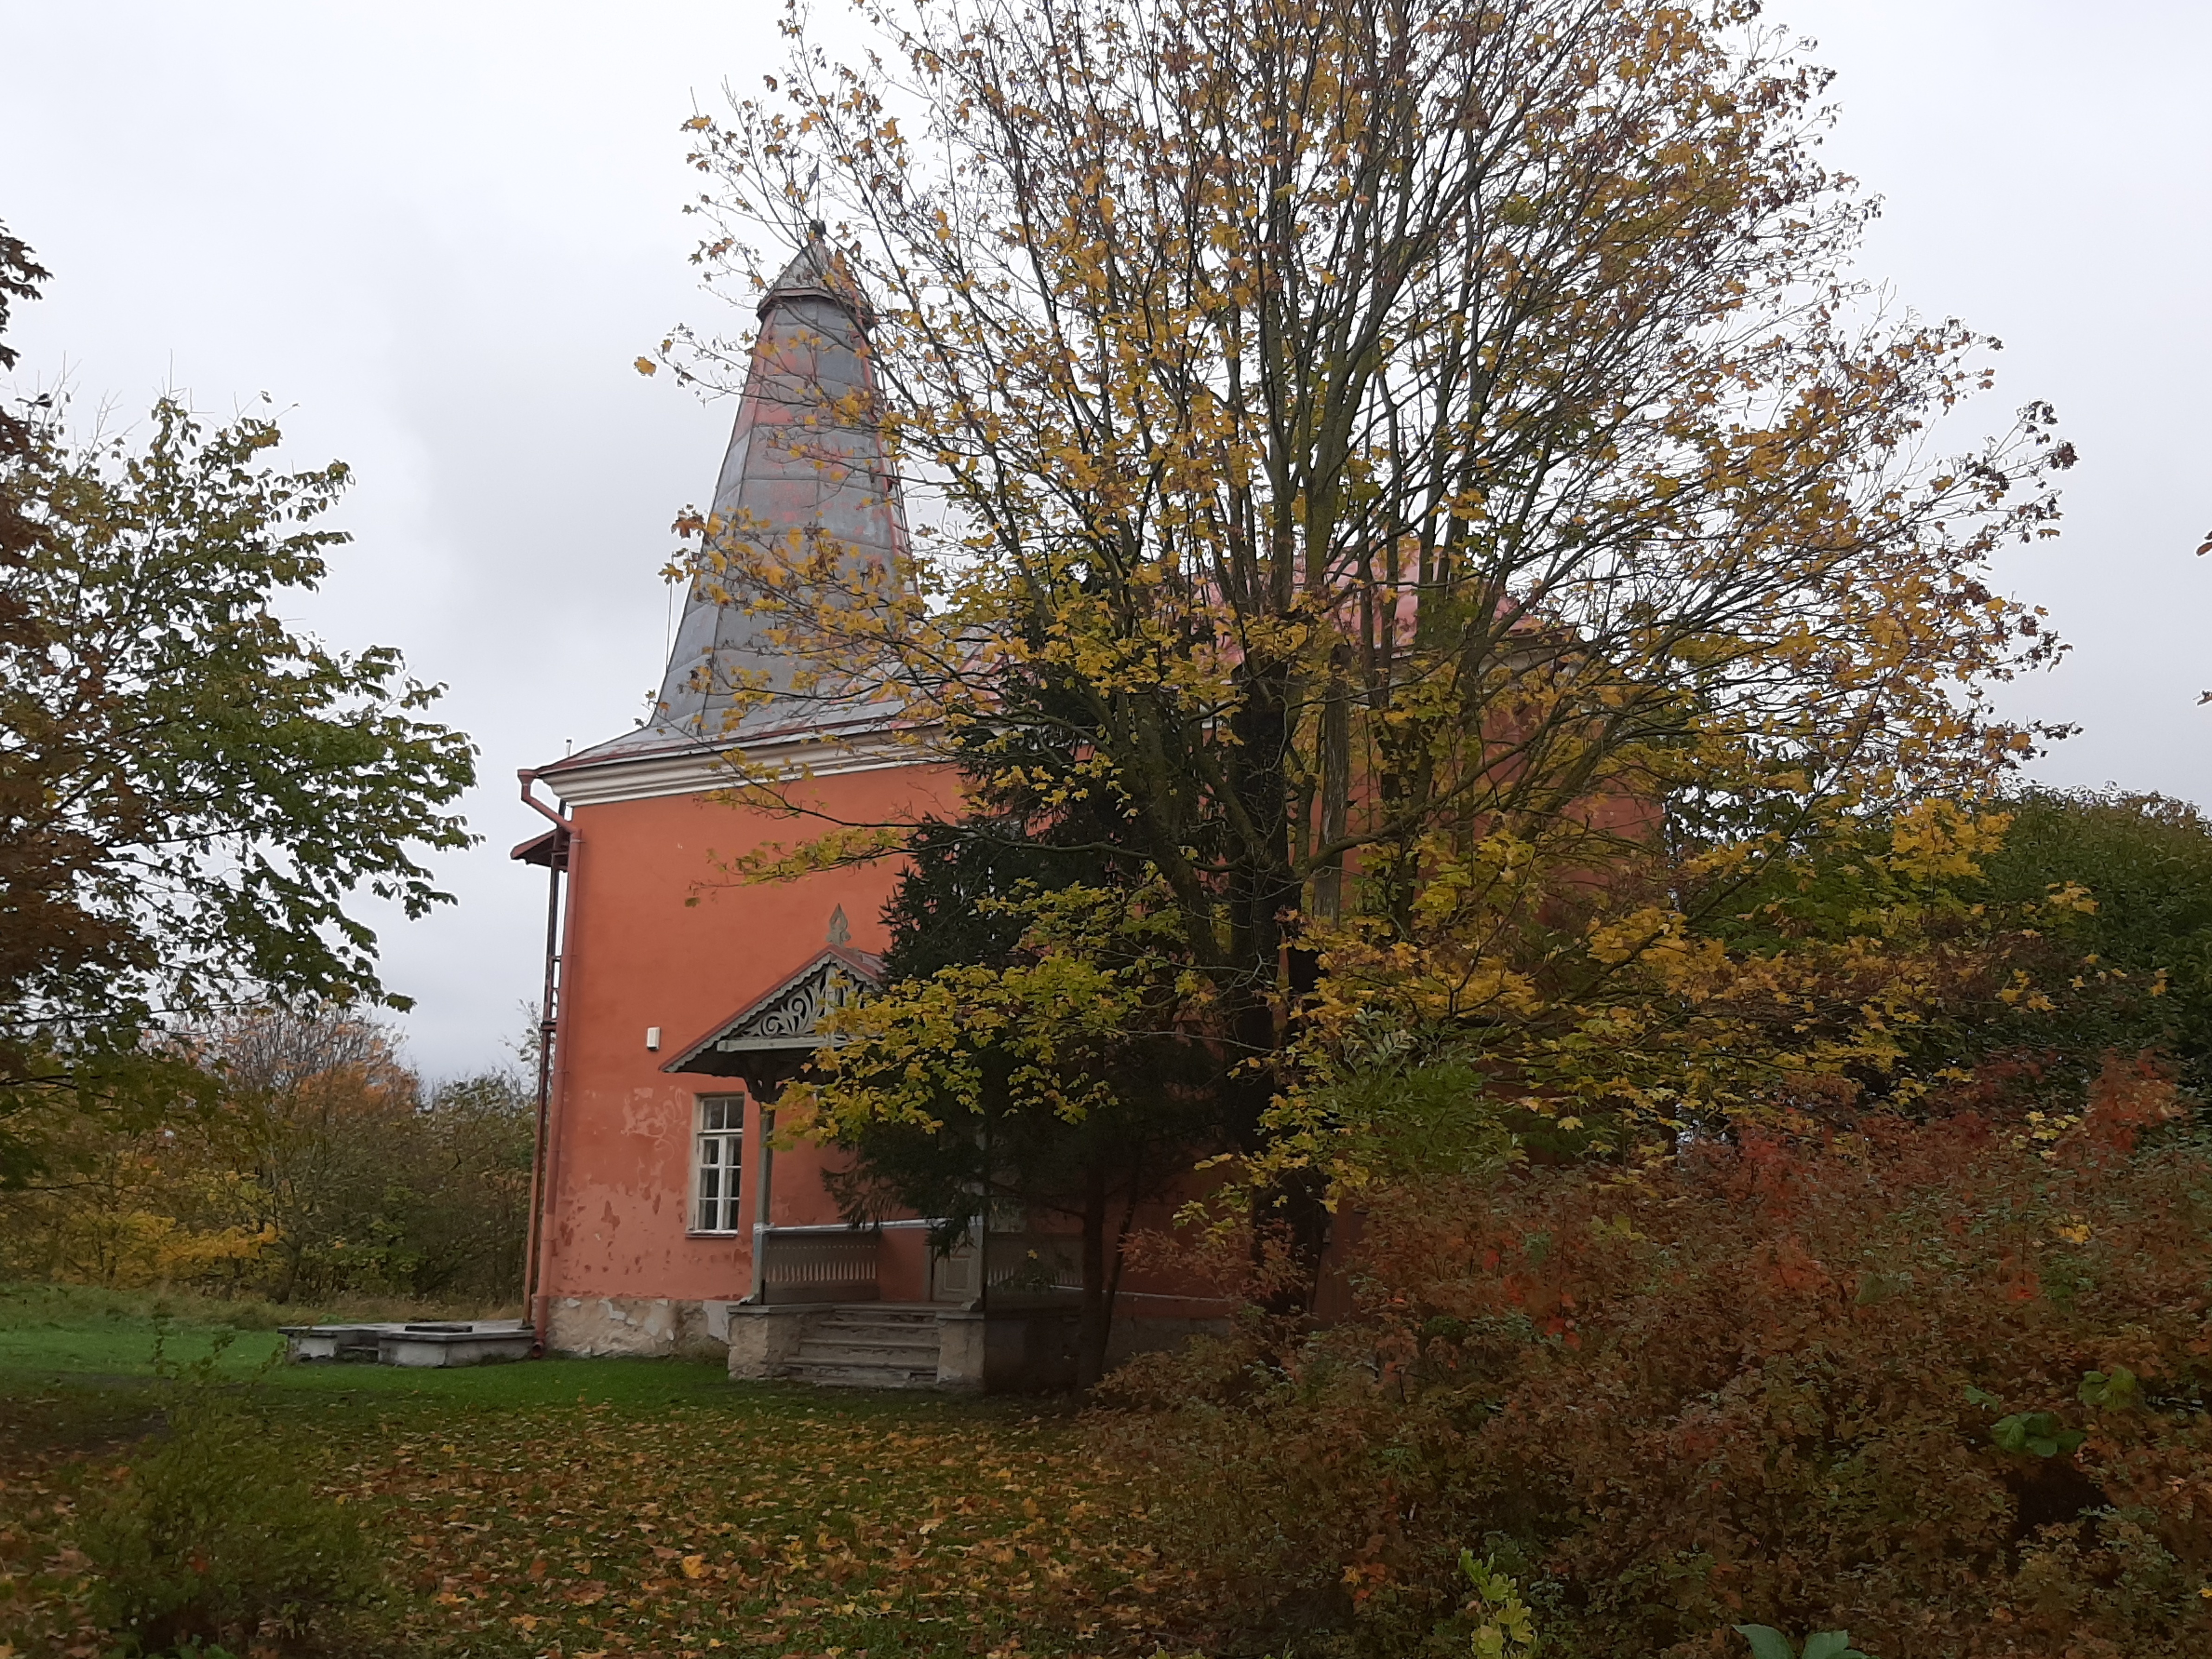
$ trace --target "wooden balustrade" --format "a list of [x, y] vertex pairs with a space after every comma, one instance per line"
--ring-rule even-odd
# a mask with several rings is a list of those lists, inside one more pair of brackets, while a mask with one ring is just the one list
[[[989, 1239], [990, 1282], [992, 1296], [1015, 1302], [1033, 1299], [1060, 1301], [1081, 1294], [1080, 1239], [1070, 1235], [1008, 1230], [992, 1233]], [[932, 1255], [931, 1296], [936, 1302], [963, 1303], [976, 1296], [975, 1249], [972, 1241], [960, 1244], [945, 1256]]]
[[834, 1302], [880, 1300], [879, 1264], [880, 1235], [875, 1230], [833, 1226], [822, 1228], [781, 1228], [766, 1230], [760, 1237], [763, 1261], [763, 1300], [769, 1303]]
[[994, 1232], [988, 1238], [989, 1284], [993, 1294], [1051, 1296], [1079, 1295], [1082, 1290], [1081, 1241], [1071, 1235]]
[[[774, 1304], [880, 1301], [880, 1234], [872, 1229], [825, 1226], [770, 1229], [760, 1236], [764, 1302]], [[1027, 1232], [993, 1232], [988, 1241], [989, 1284], [994, 1298], [1061, 1300], [1082, 1291], [1080, 1241], [1073, 1235]], [[949, 1259], [933, 1261], [930, 1295], [939, 1301], [964, 1301], [975, 1294], [974, 1246], [963, 1243]]]

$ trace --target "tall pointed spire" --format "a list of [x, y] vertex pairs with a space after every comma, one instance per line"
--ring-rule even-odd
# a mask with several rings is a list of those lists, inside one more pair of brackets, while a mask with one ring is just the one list
[[[769, 287], [759, 303], [760, 328], [712, 505], [721, 534], [778, 540], [816, 531], [848, 550], [850, 558], [891, 569], [903, 560], [904, 510], [872, 416], [877, 388], [864, 344], [873, 312], [817, 221], [805, 243]], [[733, 732], [729, 723], [732, 686], [764, 676], [769, 686], [788, 684], [787, 669], [763, 637], [768, 625], [740, 606], [720, 601], [708, 582], [694, 580], [673, 643], [653, 722], [714, 742], [805, 717], [800, 711], [757, 706]]]

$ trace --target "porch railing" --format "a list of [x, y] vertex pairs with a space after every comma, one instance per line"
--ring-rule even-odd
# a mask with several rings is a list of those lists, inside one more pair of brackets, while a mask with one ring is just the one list
[[988, 1238], [989, 1285], [994, 1295], [1058, 1296], [1082, 1292], [1081, 1241], [1073, 1235], [1027, 1232], [994, 1233]]
[[[759, 1235], [763, 1274], [763, 1299], [769, 1303], [829, 1302], [880, 1300], [880, 1233], [875, 1229], [828, 1225], [768, 1229]], [[989, 1285], [993, 1297], [1060, 1299], [1081, 1294], [1080, 1240], [1073, 1235], [1024, 1232], [992, 1232], [988, 1241]], [[975, 1294], [975, 1248], [971, 1241], [932, 1264], [930, 1293], [936, 1301], [963, 1301]]]
[[[990, 1234], [988, 1243], [991, 1295], [1009, 1302], [1036, 1298], [1057, 1301], [1080, 1295], [1082, 1286], [1080, 1240], [1072, 1235], [1009, 1230]], [[933, 1253], [931, 1266], [932, 1300], [963, 1303], [977, 1295], [976, 1250], [971, 1239], [940, 1258]]]
[[770, 1303], [849, 1302], [880, 1300], [879, 1261], [880, 1235], [875, 1229], [829, 1226], [771, 1229], [762, 1233], [763, 1300]]

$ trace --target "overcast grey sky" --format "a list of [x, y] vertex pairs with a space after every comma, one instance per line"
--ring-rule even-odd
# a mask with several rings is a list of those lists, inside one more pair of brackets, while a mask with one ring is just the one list
[[[357, 472], [335, 579], [299, 616], [337, 644], [396, 643], [420, 674], [451, 685], [443, 713], [481, 743], [483, 783], [467, 807], [483, 845], [440, 867], [460, 902], [427, 923], [384, 922], [388, 981], [420, 1002], [405, 1023], [416, 1060], [437, 1076], [500, 1062], [539, 973], [543, 877], [505, 859], [536, 825], [514, 798], [514, 770], [627, 729], [659, 674], [669, 611], [659, 570], [674, 510], [710, 489], [730, 414], [629, 367], [676, 320], [722, 320], [693, 284], [681, 121], [728, 81], [750, 85], [781, 57], [775, 3], [304, 3], [300, 0], [0, 0], [0, 215], [56, 274], [46, 299], [19, 312], [20, 378], [137, 415], [167, 385], [220, 414], [266, 390], [283, 406], [295, 462], [343, 457]], [[1960, 316], [2006, 340], [2002, 382], [1984, 424], [2033, 396], [2051, 399], [2081, 450], [2061, 543], [2008, 562], [2003, 585], [2047, 606], [2076, 650], [2063, 668], [2010, 695], [2011, 709], [2085, 727], [2040, 768], [2045, 777], [2212, 799], [2212, 711], [2194, 707], [2212, 667], [2199, 643], [2212, 569], [2190, 552], [2212, 519], [2212, 320], [2205, 273], [2212, 268], [2212, 4], [2204, 0], [1770, 0], [1770, 15], [1817, 38], [1844, 115], [1830, 155], [1887, 199], [1862, 266], [1923, 314]]]

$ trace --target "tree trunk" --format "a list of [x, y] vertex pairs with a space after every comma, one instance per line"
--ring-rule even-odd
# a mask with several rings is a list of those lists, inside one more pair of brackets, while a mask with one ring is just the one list
[[1106, 1241], [1107, 1200], [1104, 1161], [1094, 1152], [1086, 1167], [1081, 1241], [1083, 1287], [1077, 1358], [1079, 1388], [1088, 1390], [1103, 1375], [1113, 1311], [1109, 1281]]

